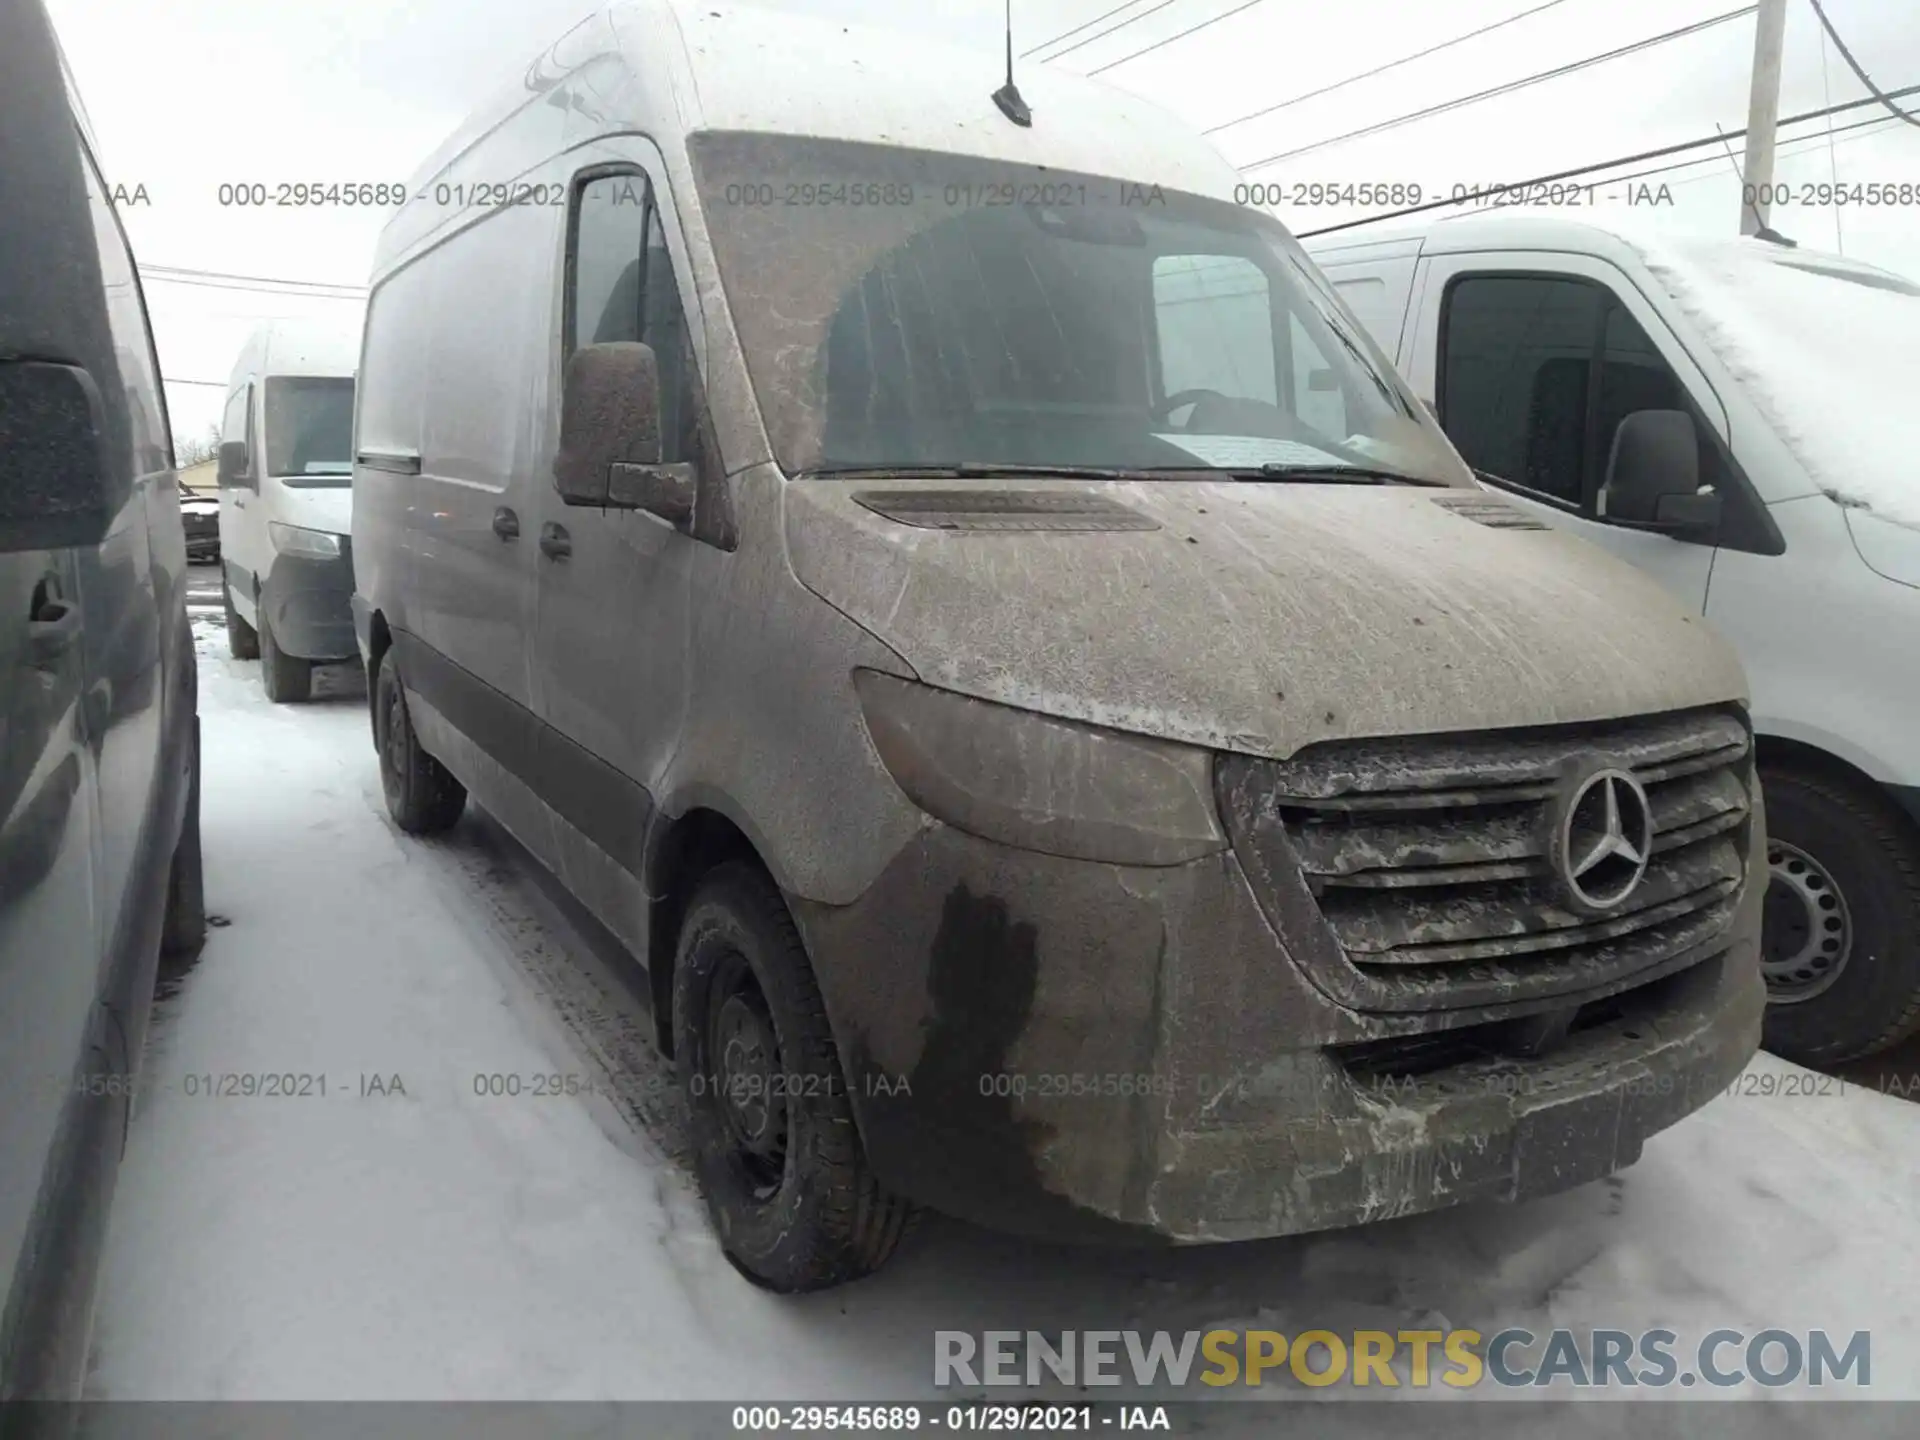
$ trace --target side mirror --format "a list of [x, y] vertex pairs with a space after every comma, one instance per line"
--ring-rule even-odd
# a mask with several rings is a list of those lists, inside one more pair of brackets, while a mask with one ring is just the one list
[[216, 479], [218, 488], [254, 488], [248, 471], [250, 462], [247, 443], [243, 440], [222, 441], [219, 447], [217, 456]]
[[1649, 410], [1632, 411], [1620, 421], [1611, 444], [1602, 492], [1602, 511], [1606, 518], [1651, 525], [1657, 523], [1661, 501], [1695, 497], [1700, 488], [1699, 437], [1691, 414], [1681, 410]]
[[0, 362], [0, 452], [7, 458], [0, 466], [0, 554], [96, 545], [104, 538], [119, 504], [111, 489], [102, 425], [102, 397], [87, 369], [45, 361]]
[[632, 341], [583, 346], [569, 359], [563, 380], [561, 434], [553, 469], [557, 488], [565, 504], [645, 510], [681, 527], [693, 518], [697, 474], [691, 464], [661, 464], [660, 399], [656, 356], [650, 346]]
[[1710, 537], [1718, 532], [1723, 513], [1723, 501], [1719, 494], [1709, 490], [1688, 495], [1669, 494], [1659, 497], [1655, 505], [1654, 522], [1661, 528], [1686, 537]]

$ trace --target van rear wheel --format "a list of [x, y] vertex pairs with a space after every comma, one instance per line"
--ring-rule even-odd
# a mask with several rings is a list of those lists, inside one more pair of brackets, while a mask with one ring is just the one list
[[1767, 815], [1770, 878], [1766, 895], [1762, 961], [1769, 992], [1763, 1044], [1777, 1055], [1810, 1066], [1830, 1066], [1885, 1050], [1920, 1028], [1920, 842], [1911, 823], [1878, 794], [1836, 775], [1810, 768], [1762, 765], [1761, 776]]
[[438, 834], [452, 827], [462, 813], [468, 795], [463, 785], [437, 760], [422, 749], [413, 730], [397, 668], [390, 650], [376, 661], [373, 684], [375, 735], [385, 800], [392, 819], [401, 830], [413, 834]]
[[258, 632], [263, 684], [268, 699], [275, 703], [302, 703], [312, 697], [312, 662], [282, 653], [273, 635], [263, 602], [259, 617]]
[[675, 960], [673, 1010], [675, 1057], [687, 1100], [696, 1171], [725, 1256], [747, 1279], [768, 1290], [789, 1293], [826, 1289], [871, 1273], [892, 1256], [912, 1214], [909, 1203], [887, 1191], [868, 1168], [823, 1004], [804, 947], [781, 896], [764, 873], [746, 863], [731, 863], [713, 870], [698, 886], [681, 925]]
[[258, 633], [238, 613], [233, 603], [230, 587], [223, 578], [222, 592], [225, 620], [230, 657], [240, 660], [254, 660], [260, 658]]

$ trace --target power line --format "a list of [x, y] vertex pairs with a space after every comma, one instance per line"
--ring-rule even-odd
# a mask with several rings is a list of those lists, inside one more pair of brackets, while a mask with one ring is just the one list
[[[1263, 2], [1263, 0], [1245, 0], [1240, 4], [1221, 14], [1191, 26], [1173, 35], [1088, 71], [1088, 75], [1097, 75], [1184, 38]], [[1553, 0], [1554, 4], [1562, 0]]]
[[1170, 6], [1176, 0], [1160, 0], [1157, 4], [1108, 28], [1071, 44], [1043, 58], [1043, 63], [1050, 63], [1064, 55], [1101, 39]]
[[1079, 25], [1021, 52], [1020, 57], [1025, 58], [1060, 41], [1089, 28], [1139, 2], [1139, 0], [1125, 0], [1125, 2]]
[[[1853, 139], [1865, 139], [1877, 134], [1887, 133], [1884, 128], [1894, 123], [1883, 115], [1781, 143], [1779, 148], [1784, 154], [1790, 145], [1804, 146], [1812, 142], [1811, 148], [1817, 148], [1821, 141], [1830, 141], [1833, 136], [1871, 130], [1872, 134], [1855, 134]], [[1611, 177], [1613, 181], [1621, 183], [1717, 162], [1724, 157], [1714, 156], [1701, 159], [1682, 161]], [[1680, 183], [1693, 183], [1710, 177], [1700, 176]], [[1791, 153], [1805, 153], [1805, 149], [1795, 149]]]
[[1817, 17], [1826, 33], [1847, 63], [1870, 94], [1895, 116], [1909, 124], [1920, 127], [1920, 119], [1898, 108], [1875, 84], [1850, 51], [1828, 18], [1819, 0], [1810, 0]]
[[[1743, 138], [1748, 132], [1743, 128], [1735, 131], [1721, 131], [1701, 139], [1677, 143], [1511, 183], [1505, 187], [1510, 190], [1524, 190], [1648, 160], [1658, 159], [1707, 146], [1720, 145], [1726, 140]], [[1296, 238], [1306, 239], [1467, 203], [1464, 198], [1449, 198], [1424, 203], [1368, 217], [1298, 233]], [[1874, 99], [1861, 99], [1782, 118], [1777, 124], [1788, 125], [1822, 118], [1876, 104]], [[1920, 84], [1889, 92], [1888, 98], [1897, 99], [1920, 93]]]
[[1388, 120], [1380, 122], [1238, 167], [1245, 174], [1291, 158], [1392, 129], [1501, 95], [1507, 94], [1669, 42], [1755, 13], [1757, 5], [1749, 5], [1593, 56]]
[[1329, 93], [1427, 57], [1563, 4], [1567, 0], [1546, 0], [1546, 2], [1504, 19], [1359, 74], [1240, 117], [1207, 128], [1201, 133], [1209, 135]]

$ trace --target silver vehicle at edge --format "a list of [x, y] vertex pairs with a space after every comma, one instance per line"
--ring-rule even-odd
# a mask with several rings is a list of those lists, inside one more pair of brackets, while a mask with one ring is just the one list
[[930, 55], [911, 41], [710, 3], [646, 0], [583, 21], [424, 165], [379, 246], [359, 372], [353, 506], [357, 621], [387, 802], [404, 830], [446, 829], [472, 794], [645, 966], [659, 1034], [685, 1079], [697, 1170], [725, 1252], [745, 1275], [776, 1290], [821, 1288], [880, 1265], [916, 1204], [1032, 1236], [1163, 1244], [1270, 1236], [1578, 1185], [1634, 1161], [1645, 1139], [1717, 1095], [1754, 1053], [1764, 998], [1756, 945], [1765, 870], [1743, 676], [1730, 650], [1652, 580], [1490, 497], [1287, 232], [1231, 200], [1236, 172], [1166, 112], [1096, 83], [1037, 71], [995, 98], [996, 62]]

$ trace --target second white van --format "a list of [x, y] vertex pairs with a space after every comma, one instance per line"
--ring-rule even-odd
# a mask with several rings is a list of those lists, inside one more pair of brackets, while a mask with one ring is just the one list
[[230, 654], [239, 659], [260, 659], [264, 691], [276, 703], [309, 698], [313, 664], [349, 660], [357, 656], [349, 601], [353, 590], [350, 544], [354, 383], [359, 327], [283, 320], [264, 324], [251, 335], [232, 371], [223, 418], [218, 468], [220, 549]]
[[[1770, 830], [1764, 966], [1769, 984], [1767, 1048], [1809, 1064], [1833, 1064], [1888, 1048], [1920, 1028], [1920, 546], [1920, 285], [1888, 271], [1820, 252], [1756, 239], [1692, 241], [1532, 214], [1451, 217], [1410, 229], [1356, 231], [1307, 246], [1340, 294], [1429, 404], [1482, 482], [1549, 524], [1601, 544], [1654, 576], [1733, 641], [1747, 669]], [[1635, 644], [1635, 635], [1594, 634], [1595, 653]]]

